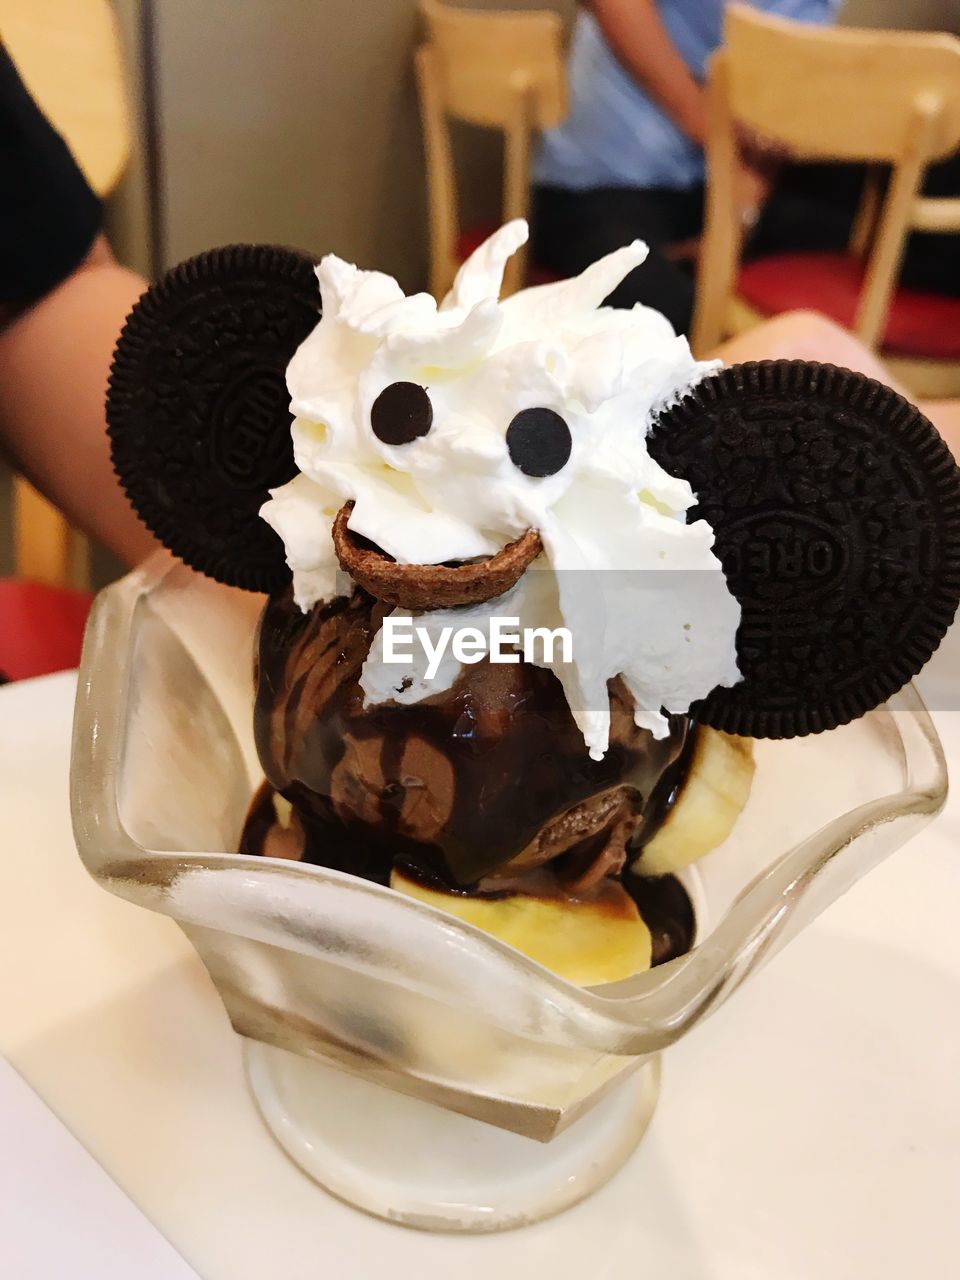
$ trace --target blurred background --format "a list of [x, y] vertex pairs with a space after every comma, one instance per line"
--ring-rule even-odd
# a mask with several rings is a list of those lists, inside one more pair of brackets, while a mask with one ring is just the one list
[[[149, 274], [151, 240], [156, 237], [160, 266], [168, 266], [210, 245], [240, 240], [277, 241], [320, 252], [332, 250], [349, 260], [394, 274], [408, 291], [426, 284], [428, 251], [423, 154], [412, 57], [421, 30], [417, 0], [193, 0], [115, 0], [132, 71], [139, 76], [134, 99], [141, 103], [144, 68], [156, 84], [152, 115], [160, 170], [159, 227], [151, 228], [143, 165], [134, 162], [112, 206], [112, 240], [123, 259]], [[500, 151], [496, 137], [465, 125], [456, 134], [462, 202], [480, 220], [496, 220], [500, 199]], [[850, 25], [945, 30], [960, 34], [959, 0], [846, 0], [840, 19]], [[577, 7], [571, 0], [469, 0], [469, 9], [555, 9], [569, 27]]]
[[[318, 253], [334, 250], [346, 259], [392, 273], [409, 292], [430, 283], [427, 187], [413, 55], [423, 30], [418, 0], [182, 0], [112, 0], [121, 49], [132, 149], [121, 179], [107, 197], [107, 231], [117, 259], [148, 277], [209, 246], [236, 241], [277, 241]], [[492, 131], [452, 124], [459, 197], [472, 222], [498, 222], [502, 196], [502, 139]], [[846, 0], [840, 22], [853, 26], [960, 32], [959, 0]], [[84, 0], [4, 0], [0, 5], [0, 36], [7, 36], [15, 59], [22, 28], [43, 11], [46, 24], [83, 24]], [[568, 33], [576, 11], [575, 0], [468, 0], [472, 10], [555, 10]], [[76, 585], [101, 585], [118, 569], [98, 548], [84, 548]], [[10, 526], [10, 476], [0, 467], [0, 530]], [[1, 536], [0, 578], [14, 570], [12, 539]]]

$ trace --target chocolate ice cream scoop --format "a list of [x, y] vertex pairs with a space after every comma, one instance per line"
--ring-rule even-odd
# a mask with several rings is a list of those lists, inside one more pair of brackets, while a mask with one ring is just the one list
[[603, 760], [591, 760], [556, 676], [531, 664], [492, 664], [486, 660], [465, 667], [451, 688], [409, 706], [386, 702], [365, 707], [359, 674], [386, 607], [359, 591], [303, 614], [288, 595], [270, 599], [261, 622], [255, 727], [259, 754], [270, 784], [290, 800], [305, 831], [308, 859], [387, 883], [392, 865], [399, 858], [457, 888], [520, 877], [548, 861], [572, 893], [583, 893], [623, 867], [627, 845], [675, 788], [684, 766], [689, 727], [685, 717], [672, 717], [668, 736], [658, 740], [634, 724], [631, 699], [620, 681], [611, 681], [611, 743]]

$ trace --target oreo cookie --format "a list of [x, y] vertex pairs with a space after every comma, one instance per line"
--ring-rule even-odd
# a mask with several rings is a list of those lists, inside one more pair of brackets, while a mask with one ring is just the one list
[[269, 491], [295, 476], [285, 371], [292, 354], [320, 320], [320, 297], [312, 260], [294, 251], [267, 245], [238, 245], [208, 251], [177, 266], [142, 296], [129, 316], [119, 338], [109, 379], [107, 417], [114, 467], [131, 502], [145, 524], [166, 547], [192, 567], [225, 584], [266, 592], [281, 589], [290, 578], [280, 538], [257, 514]]
[[723, 731], [756, 737], [782, 738], [819, 732], [847, 723], [883, 702], [920, 671], [940, 643], [960, 602], [960, 471], [935, 428], [918, 409], [880, 382], [828, 365], [786, 360], [736, 365], [708, 378], [659, 416], [647, 438], [651, 455], [669, 472], [689, 480], [698, 501], [687, 519], [705, 518], [716, 532], [715, 549], [743, 613], [736, 644], [743, 681], [730, 689], [718, 688], [693, 709], [698, 720]]

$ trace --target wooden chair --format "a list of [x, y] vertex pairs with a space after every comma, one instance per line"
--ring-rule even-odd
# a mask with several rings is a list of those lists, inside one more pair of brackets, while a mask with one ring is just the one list
[[[131, 124], [124, 82], [122, 55], [116, 20], [108, 0], [0, 0], [0, 35], [36, 101], [67, 142], [93, 190], [103, 198], [115, 189], [127, 165], [131, 143]], [[58, 585], [85, 583], [88, 553], [86, 541], [21, 477], [14, 479], [14, 539], [17, 575], [40, 583]]]
[[[549, 11], [509, 12], [449, 8], [435, 0], [420, 0], [428, 40], [416, 53], [416, 72], [426, 153], [431, 251], [431, 290], [439, 299], [450, 287], [459, 264], [496, 226], [461, 228], [449, 123], [453, 119], [502, 131], [504, 139], [502, 221], [529, 215], [531, 144], [536, 131], [558, 124], [567, 110], [561, 18]], [[520, 251], [507, 265], [502, 294], [514, 292], [526, 279], [526, 254]]]
[[[773, 18], [736, 4], [727, 11], [725, 45], [712, 59], [709, 76], [708, 190], [692, 345], [699, 352], [777, 312], [799, 308], [819, 309], [848, 327], [869, 347], [880, 350], [889, 366], [918, 396], [960, 395], [960, 300], [896, 287], [899, 268], [910, 229], [960, 233], [960, 200], [928, 199], [920, 194], [927, 167], [960, 147], [960, 39], [938, 34], [817, 28]], [[741, 266], [742, 232], [735, 194], [735, 121], [784, 146], [799, 160], [865, 161], [871, 168], [847, 253], [780, 253]], [[890, 179], [883, 195], [880, 167], [890, 165]]]

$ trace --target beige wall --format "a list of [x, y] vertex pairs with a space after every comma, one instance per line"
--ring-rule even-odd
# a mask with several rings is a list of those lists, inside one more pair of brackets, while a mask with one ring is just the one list
[[[166, 199], [166, 260], [169, 264], [211, 245], [237, 240], [273, 240], [317, 251], [334, 250], [347, 258], [396, 273], [407, 288], [423, 285], [427, 256], [423, 164], [411, 56], [418, 30], [417, 0], [203, 0], [155, 0]], [[467, 135], [461, 139], [467, 176], [465, 198], [470, 210], [495, 215], [499, 159], [492, 139]], [[141, 214], [135, 181], [118, 221], [136, 224]], [[471, 0], [471, 7], [538, 7], [529, 0]], [[115, 0], [130, 29], [137, 0]], [[570, 15], [575, 0], [559, 0], [552, 6]]]
[[[115, 252], [124, 263], [145, 276], [150, 274], [151, 266], [147, 225], [148, 216], [145, 172], [140, 147], [135, 147], [125, 175], [106, 207], [106, 229]], [[113, 0], [124, 50], [129, 100], [136, 135], [143, 136], [143, 108], [139, 69], [138, 0]]]
[[843, 21], [850, 25], [948, 31], [960, 34], [960, 0], [846, 0], [843, 9]]
[[420, 147], [409, 55], [416, 26], [415, 0], [204, 0], [160, 0], [157, 4], [161, 110], [166, 198], [166, 257], [172, 262], [214, 244], [240, 240], [271, 240], [317, 251], [335, 250], [346, 258], [399, 271], [407, 284], [419, 282], [424, 258]]

